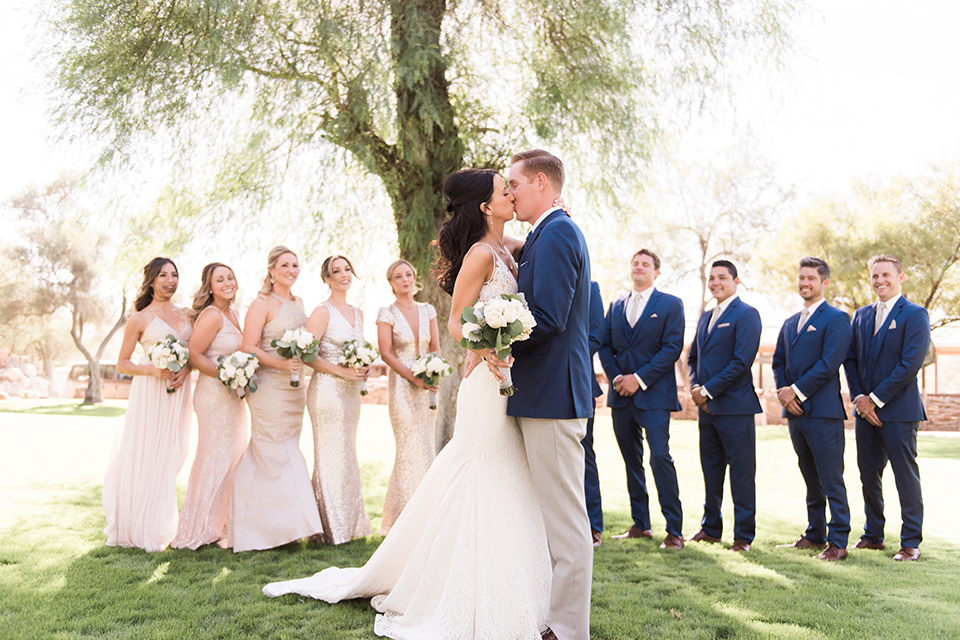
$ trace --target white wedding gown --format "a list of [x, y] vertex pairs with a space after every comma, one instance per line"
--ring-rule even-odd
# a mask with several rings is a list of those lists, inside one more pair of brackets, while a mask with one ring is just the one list
[[[370, 598], [376, 611], [375, 634], [399, 640], [538, 640], [548, 621], [551, 569], [542, 517], [528, 465], [521, 434], [515, 419], [506, 415], [506, 398], [500, 395], [497, 379], [481, 364], [460, 384], [455, 436], [438, 455], [413, 496], [378, 549], [363, 568], [328, 568], [308, 578], [268, 584], [263, 590], [268, 597], [295, 593], [333, 603], [350, 598]], [[498, 258], [492, 277], [481, 289], [481, 301], [517, 290], [516, 280]]]

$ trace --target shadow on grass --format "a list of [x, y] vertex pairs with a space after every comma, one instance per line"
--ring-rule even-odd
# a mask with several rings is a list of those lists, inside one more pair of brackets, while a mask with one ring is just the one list
[[28, 406], [20, 406], [0, 403], [0, 413], [10, 413], [34, 415], [79, 416], [101, 417], [108, 418], [123, 416], [126, 412], [126, 406], [104, 405], [84, 405], [76, 402], [56, 404], [44, 404]]

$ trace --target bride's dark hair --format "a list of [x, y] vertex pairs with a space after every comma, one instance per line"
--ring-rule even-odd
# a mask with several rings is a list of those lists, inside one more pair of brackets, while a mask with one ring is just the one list
[[493, 194], [494, 178], [498, 173], [495, 169], [463, 169], [452, 174], [445, 179], [442, 190], [446, 200], [446, 210], [453, 215], [440, 227], [436, 243], [440, 253], [435, 270], [439, 285], [443, 290], [452, 295], [455, 281], [461, 268], [464, 257], [471, 247], [483, 237], [487, 231], [485, 216], [480, 207], [482, 203], [489, 201]]

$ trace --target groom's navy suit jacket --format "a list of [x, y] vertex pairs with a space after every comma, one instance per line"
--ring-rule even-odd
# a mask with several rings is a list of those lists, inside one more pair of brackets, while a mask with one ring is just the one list
[[[800, 419], [813, 418], [846, 419], [846, 414], [841, 397], [839, 369], [848, 354], [852, 334], [848, 315], [823, 301], [808, 319], [803, 328], [798, 330], [800, 312], [786, 319], [779, 335], [772, 363], [776, 388], [788, 387], [795, 384], [806, 399], [800, 403], [804, 413]], [[798, 418], [784, 409], [783, 416], [792, 419]]]
[[548, 419], [590, 418], [593, 414], [594, 406], [591, 379], [593, 372], [589, 348], [591, 282], [589, 253], [582, 232], [563, 210], [557, 209], [547, 214], [528, 237], [519, 257], [518, 288], [524, 295], [537, 324], [528, 340], [517, 342], [513, 348], [515, 359], [512, 375], [516, 391], [508, 400], [508, 414], [512, 416]]
[[599, 352], [604, 371], [611, 383], [616, 376], [637, 374], [646, 386], [646, 390], [639, 390], [632, 396], [622, 396], [610, 385], [607, 403], [610, 408], [623, 408], [634, 404], [638, 409], [680, 411], [674, 366], [681, 355], [684, 331], [684, 315], [682, 302], [679, 298], [653, 289], [641, 316], [632, 328], [627, 320], [625, 310], [630, 293], [613, 302], [606, 317], [603, 345]]

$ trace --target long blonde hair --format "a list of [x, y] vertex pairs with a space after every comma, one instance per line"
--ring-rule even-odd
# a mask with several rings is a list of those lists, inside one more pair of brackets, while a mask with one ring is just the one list
[[396, 296], [396, 292], [393, 289], [391, 278], [393, 273], [396, 268], [402, 265], [406, 265], [410, 267], [415, 279], [415, 285], [416, 291], [413, 293], [417, 293], [423, 289], [423, 286], [419, 280], [417, 269], [410, 261], [401, 258], [396, 260], [388, 266], [386, 273], [386, 278], [395, 296]]
[[281, 256], [288, 253], [298, 257], [296, 253], [284, 246], [278, 245], [271, 249], [268, 254], [267, 272], [260, 290], [261, 295], [270, 295], [273, 291], [273, 281], [271, 271], [276, 265]]
[[[215, 270], [220, 267], [227, 268], [236, 279], [236, 277], [231, 267], [222, 263], [216, 262], [207, 265], [203, 268], [200, 287], [195, 294], [191, 308], [187, 313], [189, 321], [194, 324], [202, 311], [207, 307], [214, 303], [214, 296], [212, 292], [212, 280]], [[228, 306], [234, 302], [235, 298], [229, 301]]]

